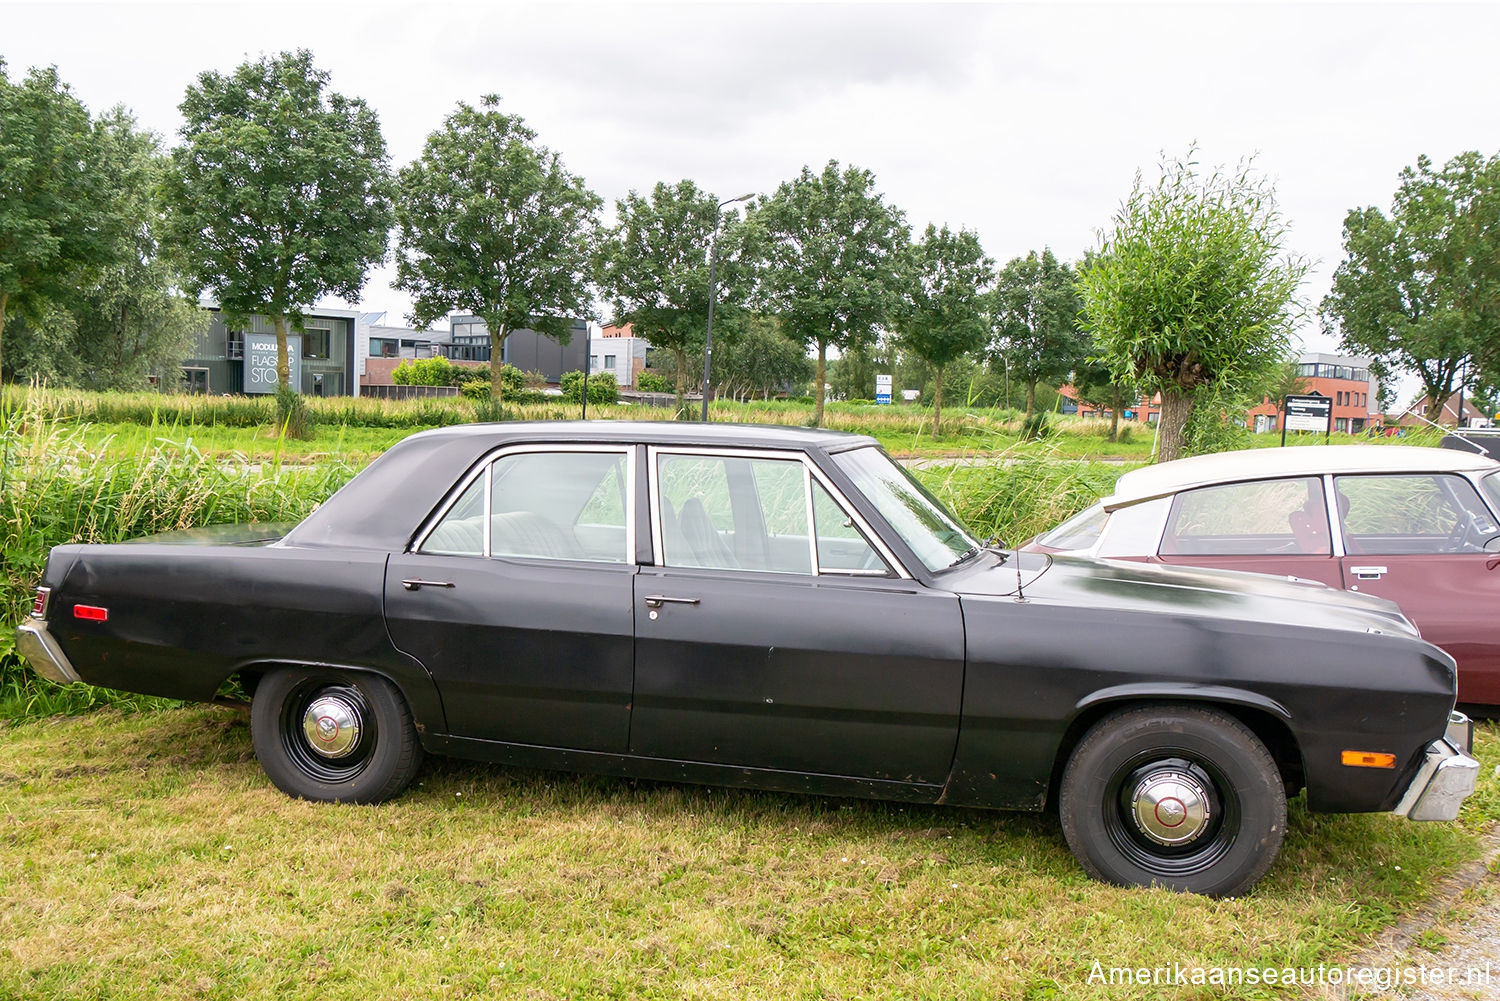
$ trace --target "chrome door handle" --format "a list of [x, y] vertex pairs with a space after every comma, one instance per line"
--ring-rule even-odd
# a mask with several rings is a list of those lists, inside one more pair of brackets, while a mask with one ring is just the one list
[[1350, 567], [1350, 571], [1358, 580], [1378, 580], [1389, 571], [1386, 566], [1360, 566], [1358, 567]]
[[690, 605], [698, 605], [701, 600], [696, 598], [674, 597], [659, 595], [649, 595], [644, 598], [645, 605], [652, 609], [658, 609], [667, 603]]
[[404, 579], [400, 582], [404, 588], [409, 591], [416, 591], [423, 587], [434, 587], [451, 589], [456, 587], [453, 582], [441, 581], [435, 581], [420, 579]]

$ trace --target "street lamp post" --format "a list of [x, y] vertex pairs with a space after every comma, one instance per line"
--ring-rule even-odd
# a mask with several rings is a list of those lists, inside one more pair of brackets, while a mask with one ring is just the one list
[[722, 209], [729, 204], [746, 201], [753, 197], [753, 193], [739, 196], [721, 201], [716, 207], [714, 225], [710, 239], [710, 277], [706, 335], [705, 342], [701, 391], [702, 395], [702, 422], [708, 422], [713, 313], [716, 296], [716, 276], [717, 234], [720, 226]]

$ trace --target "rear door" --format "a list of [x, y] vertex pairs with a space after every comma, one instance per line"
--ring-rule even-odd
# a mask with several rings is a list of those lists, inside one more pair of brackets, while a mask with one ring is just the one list
[[426, 666], [441, 694], [451, 734], [464, 737], [622, 753], [627, 749], [634, 652], [632, 581], [634, 574], [634, 447], [525, 446], [505, 450], [485, 462], [455, 489], [452, 501], [408, 552], [390, 557], [385, 584], [386, 622], [394, 645]]
[[1339, 562], [1347, 589], [1396, 601], [1426, 639], [1450, 653], [1459, 664], [1459, 702], [1500, 705], [1500, 553], [1485, 551], [1500, 532], [1500, 526], [1467, 479], [1453, 474], [1415, 473], [1339, 476], [1334, 478], [1335, 497], [1346, 554]]

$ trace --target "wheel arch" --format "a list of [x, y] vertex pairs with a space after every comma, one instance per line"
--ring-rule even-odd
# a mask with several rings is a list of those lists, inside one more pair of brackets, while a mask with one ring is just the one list
[[365, 665], [277, 658], [249, 661], [240, 665], [220, 683], [219, 693], [232, 693], [237, 686], [247, 701], [253, 702], [255, 689], [264, 676], [283, 669], [310, 669], [346, 672], [380, 677], [394, 686], [408, 707], [419, 738], [425, 745], [429, 734], [444, 732], [442, 707], [425, 675], [414, 684], [411, 678], [387, 669]]
[[1063, 773], [1077, 745], [1089, 731], [1104, 718], [1118, 712], [1151, 706], [1208, 708], [1222, 711], [1247, 727], [1268, 750], [1276, 764], [1289, 799], [1305, 785], [1305, 773], [1302, 750], [1291, 725], [1292, 715], [1276, 701], [1249, 691], [1217, 686], [1170, 687], [1143, 685], [1125, 685], [1093, 693], [1078, 702], [1077, 711], [1066, 728], [1055, 755], [1049, 780], [1047, 798], [1055, 810]]

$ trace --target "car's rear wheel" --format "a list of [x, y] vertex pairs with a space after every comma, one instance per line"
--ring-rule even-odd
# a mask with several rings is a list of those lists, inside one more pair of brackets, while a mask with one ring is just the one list
[[253, 746], [263, 769], [276, 786], [293, 797], [326, 802], [375, 803], [399, 794], [411, 781], [421, 764], [421, 749], [410, 712], [397, 688], [384, 678], [364, 673], [312, 668], [293, 668], [275, 671], [262, 679], [255, 691], [251, 713]]
[[1123, 711], [1104, 718], [1088, 731], [1071, 755], [1062, 779], [1059, 809], [1065, 838], [1082, 867], [1096, 878], [1127, 886], [1156, 886], [1214, 896], [1231, 896], [1245, 892], [1267, 873], [1280, 848], [1286, 825], [1285, 790], [1273, 758], [1255, 734], [1233, 717], [1215, 710], [1180, 706], [1154, 706]]

